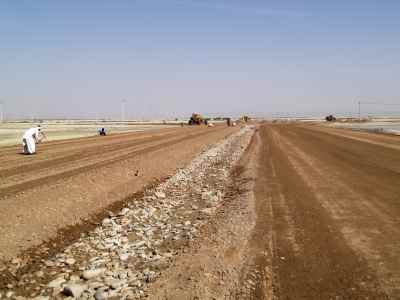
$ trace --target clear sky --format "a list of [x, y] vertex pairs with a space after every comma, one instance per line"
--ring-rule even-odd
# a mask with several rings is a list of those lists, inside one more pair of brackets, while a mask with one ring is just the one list
[[[207, 113], [226, 113], [257, 112], [261, 114], [297, 114], [356, 113], [358, 100], [400, 103], [400, 1], [344, 0], [331, 1], [311, 0], [268, 1], [254, 0], [143, 0], [27, 1], [1, 0], [0, 5], [0, 98], [8, 116], [105, 117], [119, 116], [121, 99], [126, 99], [127, 114], [131, 117], [184, 115], [195, 111]], [[388, 110], [378, 106], [377, 111]]]

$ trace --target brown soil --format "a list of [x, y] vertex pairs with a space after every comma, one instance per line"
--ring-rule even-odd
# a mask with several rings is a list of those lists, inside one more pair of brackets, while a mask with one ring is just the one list
[[[182, 252], [156, 282], [150, 284], [149, 299], [400, 299], [400, 138], [390, 136], [336, 129], [313, 125], [264, 123], [260, 126], [244, 156], [231, 175], [231, 183], [222, 206], [209, 224], [202, 228], [200, 238], [183, 247]], [[61, 142], [41, 148], [42, 153], [27, 162], [7, 148], [0, 156], [5, 167], [0, 187], [3, 197], [0, 201], [0, 248], [3, 253], [14, 254], [19, 242], [26, 248], [35, 244], [38, 238], [56, 236], [55, 243], [63, 244], [62, 233], [56, 230], [89, 217], [87, 213], [96, 213], [99, 220], [104, 216], [105, 208], [113, 210], [122, 207], [121, 199], [141, 189], [147, 184], [173, 172], [177, 165], [186, 163], [200, 150], [202, 145], [222, 138], [234, 130], [226, 128], [207, 129], [193, 128], [176, 131], [167, 130], [153, 134], [122, 135], [105, 140], [88, 139], [87, 143]], [[15, 170], [22, 163], [28, 167], [26, 178]], [[7, 193], [8, 188], [23, 184], [19, 194]], [[63, 234], [78, 233], [83, 227], [69, 227]], [[97, 141], [110, 152], [109, 156], [96, 149]], [[46, 164], [47, 159], [54, 159], [54, 168]], [[64, 164], [62, 156], [68, 156], [71, 163]], [[34, 167], [29, 167], [31, 162], [38, 165], [37, 175]], [[26, 240], [35, 233], [33, 241]], [[134, 176], [137, 169], [140, 176]]]
[[58, 232], [68, 226], [73, 226], [81, 223], [131, 195], [142, 190], [145, 186], [174, 172], [176, 168], [184, 166], [204, 147], [221, 139], [235, 131], [237, 129], [222, 126], [214, 128], [177, 128], [148, 133], [127, 133], [104, 137], [86, 138], [40, 144], [38, 154], [31, 156], [20, 155], [15, 147], [4, 147], [0, 151], [0, 259], [9, 259], [51, 238], [56, 238]]
[[388, 136], [333, 129], [310, 125], [282, 124], [262, 124], [241, 163], [244, 172], [233, 174], [232, 191], [218, 215], [203, 231], [203, 237], [176, 260], [174, 264], [150, 289], [150, 299], [400, 299], [400, 159], [400, 139]]

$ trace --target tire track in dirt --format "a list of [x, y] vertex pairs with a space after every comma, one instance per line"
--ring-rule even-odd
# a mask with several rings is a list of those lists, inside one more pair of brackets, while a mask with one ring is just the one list
[[[314, 140], [304, 132], [305, 140], [300, 139], [301, 134], [292, 135], [290, 130], [284, 130], [286, 137], [285, 145], [290, 151], [289, 158], [292, 164], [310, 187], [320, 202], [336, 221], [348, 244], [358, 253], [367, 259], [368, 264], [378, 275], [378, 280], [388, 295], [394, 298], [399, 294], [400, 275], [398, 271], [400, 267], [399, 252], [400, 244], [399, 240], [392, 237], [400, 237], [398, 210], [398, 205], [393, 206], [390, 200], [400, 194], [399, 188], [390, 182], [392, 170], [385, 170], [384, 165], [391, 166], [387, 161], [391, 157], [379, 155], [381, 164], [365, 173], [362, 166], [354, 168], [354, 153], [358, 154], [357, 164], [361, 165], [366, 164], [371, 166], [371, 161], [366, 162], [362, 159], [365, 154], [369, 152], [369, 147], [375, 148], [375, 146], [357, 142], [359, 149], [354, 148], [354, 152], [339, 156], [336, 148], [331, 150], [333, 143], [340, 143], [340, 138], [334, 138], [328, 142], [322, 136], [318, 146], [317, 142], [313, 143], [314, 147], [310, 147], [309, 142]], [[339, 157], [342, 159], [335, 164], [328, 164], [322, 163]], [[315, 151], [325, 146], [326, 151]], [[374, 192], [369, 191], [370, 186], [374, 187]], [[380, 176], [372, 180], [368, 177], [375, 177], [376, 175]], [[299, 131], [297, 127], [291, 130]], [[383, 154], [382, 149], [379, 153]]]
[[307, 125], [303, 126], [298, 126], [298, 128], [304, 128], [311, 132], [318, 132], [327, 135], [341, 137], [343, 141], [348, 139], [371, 144], [378, 146], [382, 146], [387, 148], [391, 148], [395, 150], [400, 150], [400, 137], [388, 134], [377, 133], [371, 132], [358, 131], [346, 128], [340, 128], [320, 126], [312, 126]]
[[[310, 139], [309, 145], [310, 144], [318, 143], [319, 146], [327, 147], [329, 144], [329, 153], [335, 153], [336, 158], [342, 158], [348, 161], [350, 160], [352, 164], [357, 164], [357, 167], [371, 168], [372, 167], [378, 170], [392, 171], [394, 176], [398, 176], [400, 172], [399, 149], [400, 151], [400, 137], [399, 140], [399, 148], [394, 148], [387, 144], [374, 142], [373, 135], [369, 139], [365, 138], [361, 140], [352, 138], [352, 136], [347, 137], [343, 136], [345, 132], [341, 135], [329, 133], [321, 132], [313, 128], [311, 129], [294, 126], [292, 126], [291, 130], [287, 132], [293, 138], [297, 137], [297, 141], [299, 136], [303, 138], [306, 137]], [[363, 149], [360, 149], [360, 145], [363, 145]]]
[[[269, 144], [262, 142], [260, 134], [258, 130], [255, 136], [258, 145], [257, 150], [254, 154], [257, 161], [255, 164], [257, 166], [254, 171], [256, 175], [254, 179], [255, 217], [255, 225], [249, 238], [249, 251], [248, 262], [241, 272], [245, 276], [242, 282], [243, 287], [250, 280], [255, 282], [254, 289], [251, 290], [248, 298], [253, 299], [262, 299], [269, 300], [274, 298], [274, 286], [279, 285], [279, 278], [273, 271], [272, 267], [274, 258], [275, 240], [274, 233], [272, 229], [274, 217], [269, 193], [271, 188], [272, 176], [276, 176], [273, 169], [271, 174], [265, 173], [265, 168], [260, 167], [271, 163], [271, 158], [264, 154], [269, 152]], [[254, 278], [254, 274], [259, 275]], [[247, 162], [248, 167], [250, 167], [249, 163]]]
[[[283, 131], [289, 129], [267, 124], [261, 131], [264, 143], [269, 143], [270, 152], [262, 154], [271, 157], [274, 164], [263, 165], [270, 179], [274, 178], [273, 173], [276, 173], [276, 179], [269, 183], [270, 189], [267, 196], [271, 199], [273, 214], [273, 229], [276, 240], [275, 245], [273, 267], [275, 275], [274, 289], [275, 297], [282, 299], [358, 299], [362, 298], [377, 299], [386, 299], [387, 297], [381, 289], [375, 274], [368, 266], [367, 262], [349, 247], [335, 221], [321, 204], [312, 189], [307, 185], [302, 176], [291, 163], [289, 159], [288, 149], [281, 140]], [[282, 209], [282, 197], [284, 197], [288, 209]], [[299, 256], [293, 241], [302, 250]], [[286, 215], [290, 213], [290, 219]], [[287, 221], [293, 219], [293, 223]]]

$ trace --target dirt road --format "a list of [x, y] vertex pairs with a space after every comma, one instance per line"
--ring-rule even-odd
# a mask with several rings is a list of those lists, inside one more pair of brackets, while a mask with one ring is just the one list
[[34, 246], [56, 235], [58, 230], [78, 223], [113, 204], [126, 198], [130, 195], [141, 190], [147, 185], [173, 173], [177, 167], [181, 167], [193, 158], [202, 148], [223, 138], [236, 130], [223, 126], [214, 128], [178, 128], [139, 133], [129, 133], [103, 137], [95, 137], [45, 143], [39, 146], [38, 154], [31, 156], [19, 155], [17, 147], [0, 148], [0, 259], [9, 259], [30, 247]]
[[[178, 214], [171, 214], [179, 220], [178, 229], [196, 222], [202, 222], [197, 235], [187, 243], [171, 241], [168, 252], [175, 255], [157, 272], [157, 279], [144, 281], [144, 286], [140, 286], [143, 298], [158, 299], [400, 299], [400, 139], [396, 137], [329, 128], [315, 125], [263, 123], [259, 126], [238, 165], [230, 165], [221, 158], [197, 175], [195, 170], [188, 186], [194, 189], [180, 192], [169, 190], [171, 198], [167, 202], [186, 199]], [[41, 238], [54, 234], [57, 227], [76, 222], [91, 212], [104, 209], [116, 201], [140, 189], [153, 178], [159, 178], [174, 172], [178, 161], [184, 165], [200, 151], [202, 144], [217, 141], [237, 129], [222, 128], [167, 130], [153, 134], [124, 135], [98, 140], [59, 142], [43, 147], [40, 155], [28, 162], [15, 155], [11, 148], [0, 153], [2, 163], [0, 189], [0, 248], [3, 255], [18, 250], [18, 242], [24, 246], [33, 245]], [[219, 204], [211, 210], [207, 208], [207, 219], [198, 214], [188, 222], [183, 222], [199, 204], [206, 206], [207, 192], [214, 184], [224, 191]], [[223, 173], [230, 169], [230, 175], [217, 184], [213, 183], [224, 165]], [[130, 284], [127, 288], [136, 293], [140, 287]], [[111, 275], [116, 264], [106, 265]], [[116, 289], [104, 287], [104, 292], [111, 293]], [[154, 205], [154, 201], [137, 205], [149, 206]], [[79, 276], [73, 280], [86, 285]], [[237, 149], [246, 149], [238, 140]], [[128, 261], [129, 271], [137, 271], [138, 267], [131, 268]], [[9, 278], [5, 277], [3, 286], [7, 286]], [[54, 252], [53, 261], [61, 256]], [[65, 279], [71, 280], [71, 276], [63, 274]], [[152, 250], [150, 255], [159, 254]]]
[[288, 124], [264, 124], [260, 128], [242, 164], [246, 171], [237, 179], [246, 180], [247, 194], [235, 195], [234, 200], [226, 198], [227, 204], [203, 240], [186, 255], [182, 256], [154, 287], [150, 299], [185, 299], [189, 297], [203, 299], [400, 299], [400, 139], [394, 137], [326, 128], [319, 126]]
[[385, 299], [385, 294], [394, 298], [400, 297], [400, 218], [400, 151], [394, 148], [400, 145], [400, 141], [394, 142], [393, 138], [368, 134], [359, 135], [348, 131], [333, 131], [316, 127], [270, 125], [262, 128], [261, 133], [264, 144], [261, 172], [268, 182], [259, 197], [267, 195], [271, 202], [273, 219], [274, 247], [274, 272], [277, 278], [276, 293], [283, 299], [331, 299], [337, 297], [341, 299]]

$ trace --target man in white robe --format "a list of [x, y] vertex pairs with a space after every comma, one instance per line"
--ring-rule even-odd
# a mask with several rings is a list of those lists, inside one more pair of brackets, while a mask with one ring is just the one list
[[41, 129], [40, 124], [38, 127], [34, 127], [29, 129], [24, 133], [22, 141], [24, 154], [35, 154], [36, 152], [36, 143], [39, 143], [41, 140], [41, 136], [45, 136]]

